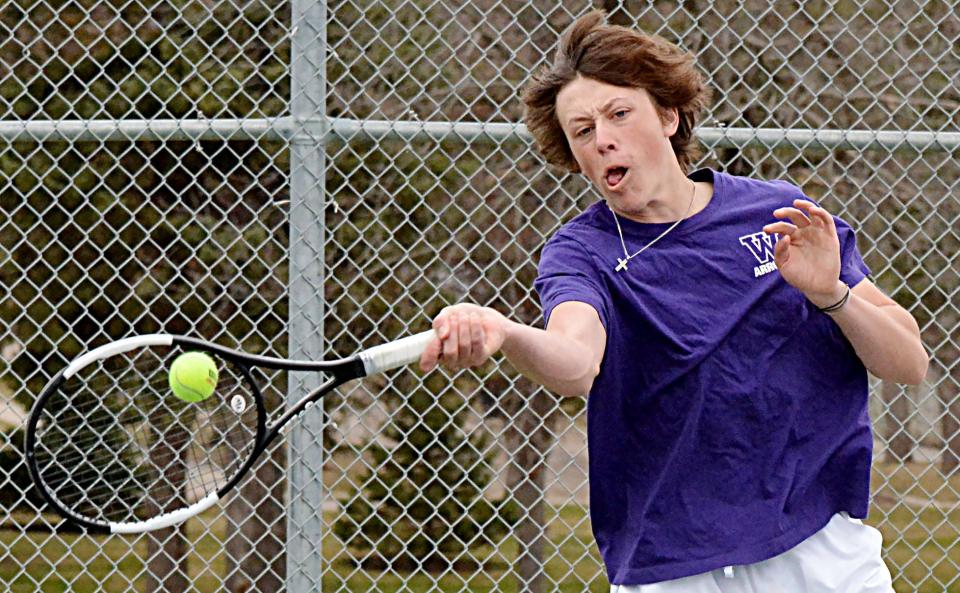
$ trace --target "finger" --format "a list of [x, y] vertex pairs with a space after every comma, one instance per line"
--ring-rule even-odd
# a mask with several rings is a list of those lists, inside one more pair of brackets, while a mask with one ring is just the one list
[[448, 321], [450, 313], [449, 308], [444, 308], [433, 321], [433, 327], [439, 339], [442, 340], [446, 339], [449, 334], [449, 326]]
[[806, 214], [811, 220], [814, 225], [819, 227], [830, 228], [833, 226], [833, 218], [826, 210], [807, 200], [795, 200], [794, 204]]
[[773, 211], [773, 215], [778, 218], [788, 218], [793, 224], [799, 228], [804, 228], [810, 225], [810, 219], [800, 210], [796, 208], [786, 207], [782, 207]]
[[474, 357], [473, 364], [476, 365], [482, 364], [487, 355], [485, 348], [485, 331], [479, 314], [471, 313], [469, 316], [471, 328], [471, 334], [472, 342], [471, 347]]
[[809, 200], [794, 200], [793, 205], [797, 207], [797, 209], [801, 211], [809, 218], [811, 223], [817, 226], [821, 226], [824, 222], [823, 217], [816, 214], [819, 212], [826, 212], [824, 210]]
[[451, 313], [448, 317], [446, 321], [448, 329], [448, 335], [443, 339], [444, 346], [442, 355], [447, 366], [455, 369], [459, 364], [459, 319], [457, 313]]
[[472, 327], [470, 321], [470, 314], [466, 313], [458, 317], [458, 351], [462, 366], [468, 366], [472, 359]]
[[835, 229], [835, 222], [832, 215], [826, 210], [820, 207], [815, 207], [812, 211], [814, 218], [820, 222], [827, 229]]
[[789, 250], [791, 237], [788, 234], [780, 238], [775, 245], [774, 258], [778, 268], [782, 267], [789, 260]]
[[778, 222], [769, 224], [763, 227], [763, 231], [768, 234], [773, 234], [790, 235], [798, 229], [795, 225], [785, 222]]
[[420, 367], [423, 372], [429, 372], [435, 368], [441, 355], [442, 343], [439, 338], [433, 338], [427, 345], [420, 359]]

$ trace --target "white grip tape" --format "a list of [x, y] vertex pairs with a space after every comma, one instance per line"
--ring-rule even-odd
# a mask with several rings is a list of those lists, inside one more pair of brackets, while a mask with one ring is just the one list
[[63, 378], [68, 379], [79, 370], [96, 361], [141, 347], [148, 346], [170, 346], [173, 341], [173, 336], [165, 334], [147, 334], [123, 339], [103, 345], [82, 355], [71, 362], [63, 373]]
[[129, 534], [142, 533], [168, 527], [179, 523], [206, 510], [216, 504], [219, 498], [216, 492], [212, 492], [192, 505], [169, 513], [163, 514], [145, 521], [118, 523], [109, 523], [110, 533]]
[[363, 363], [367, 376], [384, 372], [388, 370], [409, 364], [418, 360], [428, 344], [435, 337], [435, 333], [432, 329], [424, 332], [365, 350], [359, 355]]

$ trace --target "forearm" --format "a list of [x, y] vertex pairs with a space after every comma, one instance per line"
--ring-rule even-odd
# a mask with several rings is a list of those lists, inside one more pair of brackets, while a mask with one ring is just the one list
[[[909, 312], [895, 304], [879, 306], [855, 294], [851, 293], [849, 300], [841, 309], [830, 314], [854, 349], [866, 368], [880, 379], [903, 384], [918, 384], [923, 381], [928, 363], [928, 356], [922, 344], [918, 325]], [[815, 296], [810, 300], [820, 307], [830, 304], [829, 297]], [[847, 289], [843, 288], [840, 295]]]
[[590, 345], [575, 338], [513, 322], [508, 322], [506, 336], [501, 351], [507, 359], [520, 373], [557, 394], [565, 396], [586, 396], [594, 379], [599, 372], [599, 361], [594, 361], [594, 355]]

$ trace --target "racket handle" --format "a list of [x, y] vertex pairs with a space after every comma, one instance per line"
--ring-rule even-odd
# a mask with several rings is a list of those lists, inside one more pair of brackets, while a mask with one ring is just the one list
[[363, 363], [367, 376], [384, 372], [388, 370], [409, 364], [418, 360], [428, 344], [436, 336], [433, 329], [400, 339], [368, 349], [360, 353], [359, 356]]

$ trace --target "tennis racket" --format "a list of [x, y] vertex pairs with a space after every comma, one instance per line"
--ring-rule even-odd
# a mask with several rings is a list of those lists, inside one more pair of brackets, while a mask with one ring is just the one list
[[[314, 403], [343, 383], [416, 362], [435, 333], [431, 330], [361, 351], [354, 356], [334, 361], [303, 361], [252, 355], [198, 339], [178, 335], [154, 334], [126, 338], [97, 348], [76, 358], [46, 385], [31, 409], [26, 430], [26, 456], [32, 479], [44, 498], [62, 517], [95, 533], [141, 533], [175, 525], [213, 506], [241, 481], [282, 428]], [[269, 422], [256, 368], [322, 372], [326, 380], [273, 421]], [[186, 402], [175, 397], [168, 386], [168, 371], [174, 359], [185, 351], [205, 352], [217, 363], [219, 378], [214, 394], [199, 402]]]

